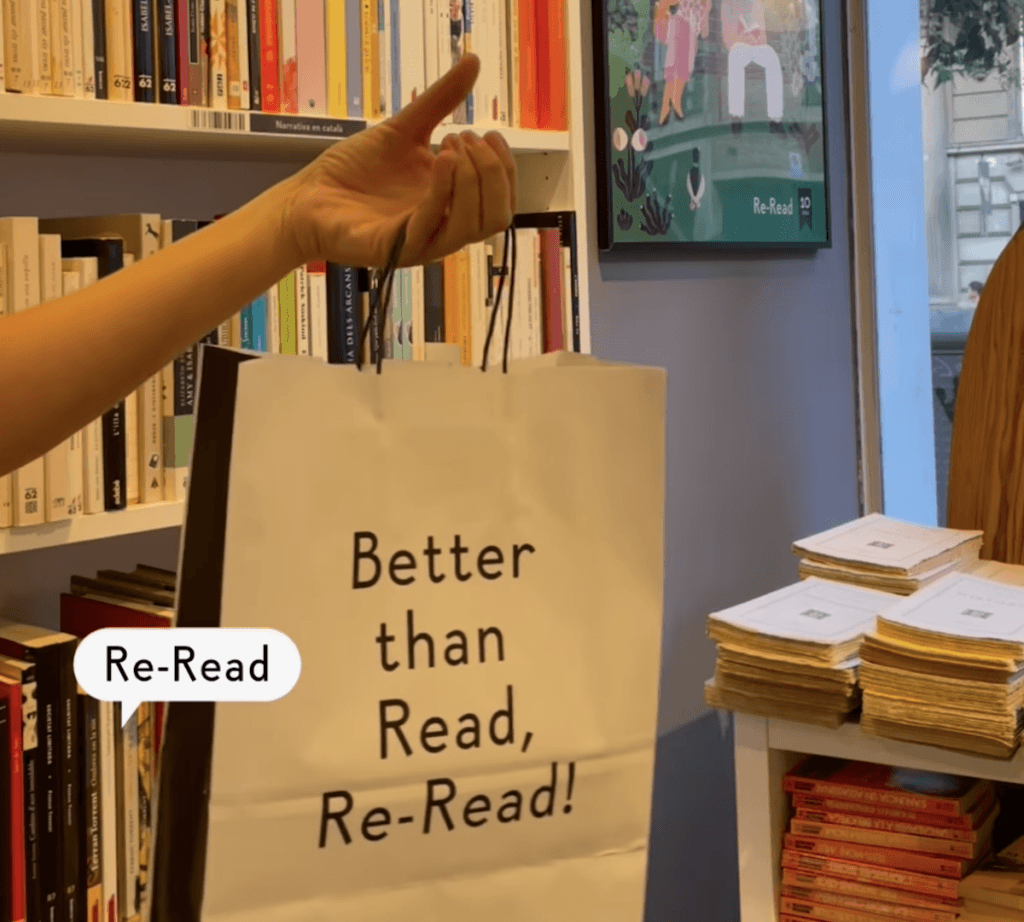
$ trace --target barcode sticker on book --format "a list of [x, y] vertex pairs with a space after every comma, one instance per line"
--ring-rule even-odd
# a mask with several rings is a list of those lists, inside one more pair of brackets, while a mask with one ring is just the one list
[[247, 131], [246, 117], [247, 113], [199, 109], [192, 109], [191, 114], [191, 124], [194, 129], [206, 129], [236, 131]]

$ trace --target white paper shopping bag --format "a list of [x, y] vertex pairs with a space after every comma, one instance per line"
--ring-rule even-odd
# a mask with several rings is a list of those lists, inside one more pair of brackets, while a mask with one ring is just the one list
[[179, 597], [179, 625], [276, 628], [291, 637], [302, 655], [302, 676], [288, 696], [271, 703], [169, 706], [155, 862], [154, 917], [161, 922], [248, 920], [462, 922], [567, 919], [624, 922], [642, 919], [662, 622], [665, 381], [663, 371], [552, 356], [495, 372], [408, 362], [385, 363], [382, 372], [281, 357], [251, 361], [225, 350], [205, 350]]

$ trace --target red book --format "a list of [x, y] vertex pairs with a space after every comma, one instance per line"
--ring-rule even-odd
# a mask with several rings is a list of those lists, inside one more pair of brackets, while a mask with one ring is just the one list
[[785, 793], [812, 795], [913, 811], [919, 813], [958, 817], [969, 814], [991, 788], [991, 782], [945, 775], [939, 776], [868, 763], [835, 759], [822, 756], [809, 756], [787, 773], [784, 782]]
[[817, 856], [910, 871], [920, 874], [960, 880], [966, 876], [977, 862], [970, 860], [924, 854], [888, 847], [874, 846], [802, 836], [787, 833], [784, 837], [784, 848]]
[[281, 112], [281, 82], [278, 37], [278, 5], [276, 0], [259, 0], [259, 25], [261, 52], [260, 72], [261, 80], [261, 100], [262, 112]]
[[946, 900], [958, 900], [960, 896], [959, 880], [914, 872], [899, 868], [797, 852], [787, 848], [782, 853], [782, 867], [839, 879], [878, 886]]
[[547, 0], [515, 0], [518, 5], [519, 37], [519, 79], [520, 101], [520, 127], [524, 129], [535, 129], [539, 128], [538, 117], [538, 4], [543, 5]]
[[[886, 806], [811, 795], [794, 794], [792, 800], [799, 819], [818, 819], [826, 813], [837, 813], [881, 822], [894, 821], [932, 826], [953, 831], [970, 832], [977, 829], [987, 817], [990, 809], [995, 801], [995, 791], [991, 787], [970, 812], [958, 817], [926, 813]], [[960, 837], [968, 841], [976, 840], [965, 835]]]
[[11, 678], [0, 676], [0, 698], [8, 701], [10, 744], [9, 753], [0, 753], [0, 758], [9, 758], [10, 774], [10, 841], [11, 845], [10, 864], [10, 918], [16, 922], [26, 919], [26, 881], [24, 816], [25, 812], [22, 737], [22, 684]]
[[540, 228], [539, 232], [540, 242], [540, 264], [542, 301], [544, 312], [544, 348], [547, 353], [564, 350], [564, 327], [560, 235], [558, 228]]

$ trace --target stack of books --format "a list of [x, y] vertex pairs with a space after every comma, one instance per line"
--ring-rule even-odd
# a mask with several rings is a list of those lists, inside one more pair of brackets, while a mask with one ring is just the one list
[[861, 649], [862, 729], [875, 735], [995, 757], [1011, 757], [1019, 747], [1024, 720], [1024, 588], [963, 572], [948, 576], [879, 614], [875, 631], [866, 637]]
[[793, 811], [782, 854], [781, 922], [797, 918], [830, 921], [900, 919], [920, 922], [964, 922], [965, 878], [991, 850], [992, 829], [1000, 809], [992, 782], [890, 768], [886, 766], [811, 756], [799, 763], [785, 778], [785, 791], [791, 795]]
[[860, 706], [858, 686], [859, 649], [863, 636], [874, 627], [875, 615], [898, 602], [894, 596], [878, 591], [811, 578], [708, 617], [707, 635], [718, 644], [715, 676], [705, 684], [705, 701], [713, 707], [834, 727], [846, 721]]
[[962, 922], [1020, 922], [1024, 917], [1024, 835], [1009, 846], [988, 859], [974, 872], [963, 881], [964, 913], [961, 918]]
[[0, 920], [107, 920], [127, 922], [148, 918], [153, 807], [159, 769], [163, 705], [143, 702], [125, 723], [119, 702], [99, 702], [79, 688], [73, 671], [78, 640], [102, 628], [166, 628], [172, 626], [176, 573], [142, 564], [129, 573], [103, 569], [93, 577], [72, 577], [70, 591], [60, 596], [60, 630], [0, 620]]
[[919, 526], [877, 514], [869, 515], [794, 543], [792, 549], [800, 560], [798, 569], [801, 577], [817, 577], [850, 583], [902, 595], [908, 595], [952, 572], [967, 569], [977, 563], [982, 545], [983, 532]]

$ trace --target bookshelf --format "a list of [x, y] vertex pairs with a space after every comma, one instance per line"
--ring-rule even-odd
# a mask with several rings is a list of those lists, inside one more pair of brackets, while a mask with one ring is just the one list
[[836, 730], [737, 713], [734, 717], [735, 762], [741, 922], [778, 922], [780, 853], [783, 833], [788, 821], [787, 797], [782, 790], [782, 776], [806, 754], [873, 762], [917, 770], [956, 774], [1024, 785], [1024, 750], [1020, 750], [1012, 760], [996, 760], [879, 738], [862, 733], [858, 725], [849, 723]]
[[[211, 218], [239, 206], [269, 186], [305, 165], [336, 140], [338, 125], [346, 136], [368, 124], [360, 120], [306, 119], [330, 123], [322, 134], [269, 132], [253, 125], [253, 114], [244, 110], [219, 111], [214, 125], [214, 110], [168, 104], [33, 96], [0, 92], [0, 214], [45, 217], [150, 212], [166, 217]], [[184, 503], [172, 502], [80, 517], [70, 522], [0, 530], [0, 615], [55, 627], [57, 594], [73, 574], [106, 565], [130, 568], [140, 561], [174, 568]], [[527, 130], [483, 124], [441, 126], [432, 139], [437, 144], [448, 132], [500, 130], [517, 158], [520, 212], [572, 210], [576, 216], [581, 351], [591, 351], [588, 291], [592, 250], [589, 240], [589, 192], [593, 180], [591, 122], [584, 117], [589, 105], [590, 41], [589, 6], [567, 1], [565, 19], [568, 131]]]

